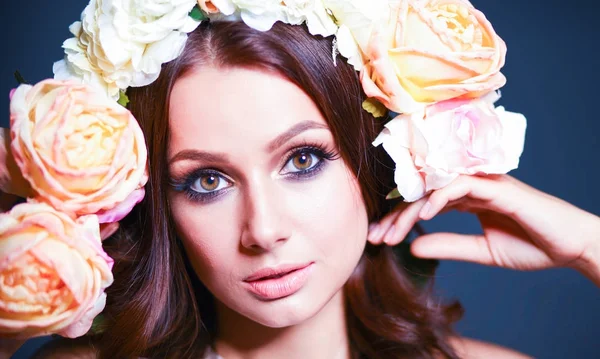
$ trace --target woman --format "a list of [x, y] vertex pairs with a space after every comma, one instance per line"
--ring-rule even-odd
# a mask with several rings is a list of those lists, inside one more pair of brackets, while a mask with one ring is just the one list
[[[369, 146], [384, 124], [360, 108], [365, 97], [354, 69], [344, 62], [331, 63], [331, 40], [314, 37], [301, 27], [278, 24], [268, 32], [253, 31], [240, 22], [204, 23], [190, 35], [182, 56], [165, 66], [158, 80], [147, 87], [129, 90], [130, 108], [145, 132], [151, 173], [145, 200], [121, 224], [121, 230], [103, 244], [116, 263], [114, 284], [109, 287], [102, 332], [93, 343], [105, 357], [194, 357], [211, 350], [225, 358], [298, 356], [307, 357], [472, 357], [518, 356], [502, 348], [453, 338], [450, 325], [460, 316], [459, 306], [440, 306], [427, 290], [418, 290], [389, 247], [400, 242], [419, 219], [430, 219], [442, 210], [459, 209], [478, 212], [487, 236], [474, 238], [449, 234], [423, 235], [412, 246], [412, 252], [422, 257], [461, 259], [521, 269], [532, 269], [571, 265], [599, 284], [597, 245], [593, 241], [598, 229], [598, 218], [528, 187], [507, 176], [463, 177], [419, 200], [390, 213], [391, 205], [384, 197], [395, 185], [391, 183], [393, 166], [382, 149]], [[564, 244], [565, 223], [580, 222], [578, 243]], [[538, 208], [546, 209], [546, 216], [541, 219]], [[367, 226], [388, 213], [378, 224]]]

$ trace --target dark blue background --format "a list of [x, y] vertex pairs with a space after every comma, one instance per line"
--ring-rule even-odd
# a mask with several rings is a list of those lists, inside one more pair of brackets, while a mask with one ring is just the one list
[[[557, 196], [596, 214], [600, 214], [599, 145], [597, 139], [600, 128], [600, 116], [598, 112], [600, 81], [600, 63], [598, 56], [600, 31], [599, 3], [591, 1], [518, 0], [472, 0], [473, 4], [485, 13], [508, 46], [507, 62], [503, 72], [508, 79], [500, 103], [512, 111], [524, 113], [528, 119], [528, 134], [520, 168], [511, 174], [544, 191]], [[567, 269], [559, 269], [525, 273], [464, 263], [444, 262], [440, 268], [437, 282], [440, 293], [446, 298], [458, 298], [466, 308], [466, 316], [457, 327], [463, 335], [501, 344], [540, 358], [600, 358], [600, 290], [578, 273]], [[51, 68], [54, 61], [62, 58], [61, 42], [69, 37], [68, 25], [77, 19], [87, 2], [83, 0], [25, 1], [3, 0], [0, 6], [0, 34], [2, 53], [0, 60], [0, 108], [5, 109], [0, 125], [8, 127], [8, 91], [16, 85], [12, 72], [18, 69], [31, 84], [52, 75]], [[450, 213], [425, 224], [428, 231], [451, 230], [468, 233], [478, 231], [478, 222], [468, 215]], [[26, 358], [39, 339], [22, 349], [15, 357]]]

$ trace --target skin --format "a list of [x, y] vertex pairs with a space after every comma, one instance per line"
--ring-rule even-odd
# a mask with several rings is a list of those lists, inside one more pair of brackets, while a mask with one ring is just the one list
[[[367, 240], [375, 244], [398, 244], [414, 224], [451, 210], [465, 211], [477, 215], [484, 231], [479, 235], [432, 233], [417, 239], [412, 246], [413, 253], [419, 257], [461, 260], [522, 270], [530, 270], [568, 266], [578, 270], [600, 286], [600, 218], [566, 202], [535, 189], [507, 175], [460, 177], [449, 185], [416, 202], [403, 204], [368, 229], [365, 208], [355, 179], [340, 158], [331, 160], [315, 175], [303, 180], [290, 179], [290, 150], [308, 143], [335, 150], [332, 137], [316, 107], [302, 91], [283, 78], [262, 72], [238, 69], [229, 70], [205, 68], [176, 82], [171, 101], [171, 135], [168, 154], [171, 177], [178, 178], [205, 167], [220, 169], [228, 180], [224, 194], [209, 202], [194, 202], [178, 188], [169, 188], [172, 213], [180, 236], [199, 276], [218, 300], [219, 336], [216, 343], [216, 351], [226, 359], [274, 357], [349, 358], [349, 351], [340, 290], [357, 263]], [[286, 263], [312, 262], [314, 267], [307, 285], [294, 295], [275, 301], [260, 300], [243, 288], [243, 279], [259, 268]], [[452, 338], [451, 342], [461, 356], [467, 358], [526, 358], [522, 354], [491, 344], [463, 338]], [[39, 357], [65, 357], [72, 354], [93, 354], [87, 343], [77, 346], [66, 340], [62, 349], [42, 350]], [[213, 162], [197, 157], [174, 162], [176, 155], [187, 150], [226, 154], [228, 161]], [[315, 123], [273, 148], [267, 146], [275, 139], [306, 120]]]
[[[207, 202], [195, 201], [178, 185], [169, 191], [169, 199], [176, 228], [198, 276], [217, 299], [217, 311], [220, 329], [216, 345], [218, 352], [226, 358], [279, 357], [348, 358], [348, 350], [341, 289], [356, 266], [366, 243], [368, 219], [356, 178], [337, 154], [330, 160], [311, 157], [313, 163], [324, 164], [309, 175], [293, 177], [299, 170], [295, 164], [294, 150], [305, 145], [320, 146], [327, 152], [337, 152], [331, 132], [315, 104], [300, 88], [278, 75], [243, 69], [217, 69], [205, 67], [177, 81], [171, 96], [170, 112], [169, 173], [172, 181], [180, 182], [199, 169], [219, 169], [220, 184], [209, 188], [217, 188], [218, 197]], [[286, 264], [313, 263], [307, 284], [294, 294], [281, 299], [266, 301], [249, 292], [244, 279], [259, 269]], [[192, 179], [191, 191], [207, 191], [201, 184], [208, 177], [200, 175]], [[182, 156], [200, 150], [205, 156]], [[211, 159], [205, 153], [224, 158]]]
[[[172, 95], [170, 112], [171, 140], [167, 156], [171, 160], [170, 175], [177, 178], [204, 167], [219, 168], [230, 182], [224, 182], [225, 194], [210, 202], [194, 202], [178, 188], [169, 189], [170, 203], [178, 232], [199, 276], [216, 297], [220, 330], [216, 345], [216, 351], [226, 359], [274, 357], [349, 358], [349, 351], [340, 289], [356, 265], [367, 239], [372, 243], [393, 245], [400, 242], [414, 224], [450, 210], [461, 210], [479, 215], [484, 231], [482, 235], [465, 235], [450, 233], [429, 234], [417, 239], [412, 246], [413, 253], [421, 257], [463, 260], [524, 270], [529, 270], [568, 265], [579, 270], [600, 286], [599, 218], [556, 198], [532, 188], [509, 176], [464, 177], [418, 201], [401, 205], [367, 230], [367, 216], [355, 179], [340, 158], [330, 161], [316, 175], [304, 180], [292, 180], [284, 175], [291, 169], [288, 160], [291, 148], [313, 142], [326, 147], [334, 147], [331, 135], [316, 107], [300, 89], [276, 75], [250, 70], [205, 68], [177, 81]], [[242, 284], [242, 280], [260, 267], [305, 261], [314, 262], [314, 269], [306, 286], [292, 296], [273, 301], [263, 301], [249, 293]], [[491, 344], [464, 338], [451, 338], [451, 343], [463, 358], [527, 358], [523, 354]], [[88, 345], [74, 346], [72, 341], [65, 341], [62, 349], [42, 350], [39, 357], [65, 357], [74, 353], [92, 353]], [[174, 162], [175, 156], [185, 150], [227, 154], [228, 162], [210, 162], [198, 157]], [[276, 149], [267, 149], [269, 142], [308, 119], [317, 125], [281, 142]]]
[[469, 235], [453, 233], [431, 233], [416, 239], [411, 248], [412, 253], [420, 257], [466, 261], [520, 270], [536, 270], [557, 267], [569, 267], [579, 271], [600, 287], [600, 218], [558, 198], [540, 191], [508, 175], [462, 176], [449, 185], [413, 203], [402, 204], [378, 223], [370, 226], [369, 240], [374, 243], [383, 243], [394, 245], [401, 242], [412, 226], [420, 220], [429, 220], [442, 213], [452, 210], [457, 210], [475, 214], [483, 227], [483, 234]]

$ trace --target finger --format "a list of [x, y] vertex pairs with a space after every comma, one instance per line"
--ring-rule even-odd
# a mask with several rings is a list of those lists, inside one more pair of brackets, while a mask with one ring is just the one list
[[377, 222], [373, 223], [369, 226], [369, 231], [368, 240], [373, 244], [378, 245], [382, 243], [384, 236], [389, 230], [398, 216], [407, 208], [413, 203], [402, 202], [395, 207], [387, 214]]
[[493, 246], [484, 235], [469, 235], [453, 233], [435, 233], [425, 235], [418, 238], [411, 244], [411, 253], [417, 257], [435, 259], [464, 261], [487, 265], [523, 270], [528, 270], [548, 268], [552, 266], [552, 259], [545, 253], [531, 243], [516, 238], [512, 236], [499, 233], [495, 234]]
[[[424, 198], [413, 203], [402, 202], [385, 216], [377, 223], [371, 225], [368, 239], [370, 243], [377, 245], [382, 244], [386, 237], [386, 236], [397, 237], [393, 234], [402, 235], [401, 231], [405, 231], [404, 236], [409, 232], [404, 229], [400, 229], [400, 232], [396, 227], [396, 223], [401, 216], [408, 211], [412, 214], [412, 209], [416, 207], [421, 208], [427, 200]], [[416, 215], [418, 215], [418, 211], [417, 209]]]
[[411, 245], [411, 252], [416, 256], [421, 258], [440, 259], [466, 261], [488, 265], [494, 265], [495, 263], [484, 235], [469, 235], [453, 233], [434, 233], [418, 237]]
[[513, 213], [517, 210], [519, 203], [523, 203], [522, 197], [522, 191], [518, 189], [513, 182], [501, 176], [491, 176], [487, 177], [479, 176], [469, 176], [465, 175], [458, 178], [446, 187], [434, 191], [429, 197], [428, 204], [425, 205], [420, 214], [421, 219], [426, 220], [433, 218], [436, 215], [451, 202], [464, 198], [470, 201], [476, 200], [479, 207], [496, 211], [506, 214]]
[[427, 201], [427, 197], [413, 203], [398, 215], [390, 228], [383, 238], [383, 242], [388, 245], [393, 246], [398, 244], [405, 239], [416, 223], [420, 220], [419, 213], [421, 209]]
[[[427, 198], [422, 198], [416, 202], [412, 203], [399, 213], [389, 216], [386, 220], [386, 231], [380, 231], [379, 236], [376, 238], [377, 242], [373, 244], [381, 244], [382, 242], [388, 245], [393, 246], [398, 244], [403, 241], [414, 226], [420, 219], [420, 211], [427, 202]], [[463, 211], [478, 212], [474, 209], [470, 209], [468, 205], [463, 203], [465, 199], [460, 199], [450, 203], [437, 214], [441, 214], [455, 209]]]

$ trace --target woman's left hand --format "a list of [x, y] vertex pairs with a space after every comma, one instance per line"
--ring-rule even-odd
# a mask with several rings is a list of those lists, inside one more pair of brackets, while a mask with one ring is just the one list
[[479, 218], [484, 234], [470, 235], [454, 233], [430, 233], [417, 238], [411, 246], [412, 253], [418, 257], [459, 260], [522, 270], [533, 270], [554, 267], [571, 267], [579, 270], [600, 286], [600, 218], [559, 199], [529, 186], [508, 175], [490, 175], [486, 176], [461, 176], [449, 185], [433, 192], [427, 197], [413, 203], [404, 203], [370, 228], [369, 239], [370, 243], [394, 245], [402, 241], [417, 221], [430, 219], [440, 213], [454, 209], [474, 213]]

